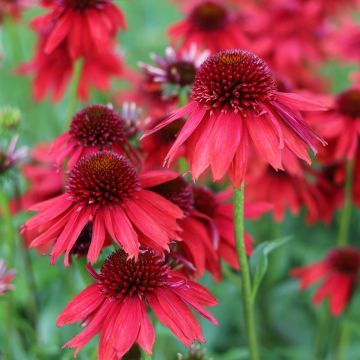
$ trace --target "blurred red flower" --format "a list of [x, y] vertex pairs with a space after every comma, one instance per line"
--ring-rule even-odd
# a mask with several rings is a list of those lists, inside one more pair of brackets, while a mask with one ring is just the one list
[[216, 306], [217, 302], [207, 289], [187, 279], [180, 274], [171, 270], [162, 255], [150, 250], [141, 250], [137, 261], [127, 258], [127, 254], [121, 249], [109, 256], [103, 264], [100, 275], [90, 269], [91, 274], [98, 281], [84, 290], [71, 301], [57, 319], [57, 325], [61, 326], [79, 321], [86, 325], [84, 331], [64, 345], [76, 349], [75, 354], [92, 338], [100, 332], [100, 339], [98, 351], [99, 360], [120, 359], [136, 341], [146, 353], [151, 354], [155, 338], [155, 332], [147, 312], [148, 304], [160, 321], [172, 331], [186, 347], [195, 341], [205, 342], [200, 326], [188, 307], [192, 309], [213, 323], [218, 324], [215, 319], [203, 306]]
[[6, 292], [14, 289], [14, 287], [11, 283], [13, 280], [15, 274], [15, 270], [11, 270], [9, 271], [8, 272], [6, 264], [4, 260], [0, 259], [0, 296], [4, 295], [5, 291]]
[[291, 276], [298, 277], [300, 281], [300, 286], [303, 291], [314, 283], [322, 279], [323, 282], [313, 297], [313, 304], [317, 305], [328, 297], [330, 301], [330, 310], [333, 315], [337, 316], [341, 314], [350, 300], [356, 284], [359, 273], [360, 265], [360, 251], [351, 247], [344, 247], [331, 250], [324, 260], [315, 263], [307, 266], [293, 269], [290, 273]]

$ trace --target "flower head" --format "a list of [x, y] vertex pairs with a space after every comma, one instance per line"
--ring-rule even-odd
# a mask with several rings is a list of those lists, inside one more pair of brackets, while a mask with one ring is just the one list
[[26, 147], [22, 147], [18, 149], [16, 149], [16, 145], [18, 140], [18, 136], [16, 134], [10, 141], [6, 150], [7, 151], [4, 151], [0, 150], [0, 176], [4, 174], [9, 170], [15, 166], [18, 162], [25, 158], [27, 151], [28, 151]]
[[200, 47], [208, 49], [212, 52], [235, 47], [244, 48], [248, 48], [248, 41], [246, 33], [244, 29], [246, 15], [230, 9], [224, 2], [216, 0], [197, 0], [188, 5], [185, 9], [186, 15], [185, 19], [171, 26], [168, 31], [172, 43], [181, 42], [181, 48], [187, 48], [194, 43]]
[[6, 264], [4, 260], [0, 259], [0, 296], [4, 295], [5, 291], [6, 292], [14, 289], [14, 287], [11, 283], [13, 280], [15, 274], [15, 270], [11, 270], [9, 271], [8, 272]]
[[353, 86], [337, 95], [331, 99], [331, 103], [329, 111], [322, 113], [317, 112], [309, 115], [307, 118], [309, 121], [325, 139], [335, 143], [334, 152], [333, 156], [335, 160], [346, 158], [350, 159], [354, 157], [359, 143], [360, 119], [360, 86]]
[[317, 142], [322, 142], [300, 115], [299, 110], [323, 110], [324, 106], [311, 99], [294, 94], [278, 92], [271, 71], [264, 61], [250, 52], [239, 50], [228, 50], [213, 55], [204, 62], [196, 76], [193, 88], [191, 102], [172, 113], [167, 119], [153, 129], [150, 134], [159, 130], [186, 115], [190, 116], [178, 135], [176, 140], [166, 156], [165, 163], [171, 163], [183, 143], [188, 142], [188, 158], [194, 180], [198, 177], [210, 166], [215, 181], [221, 180], [227, 172], [235, 186], [239, 186], [246, 172], [249, 146], [254, 145], [262, 157], [276, 169], [282, 169], [282, 149], [288, 149], [300, 158], [310, 163], [307, 147], [315, 151]]
[[317, 305], [327, 297], [330, 301], [330, 310], [333, 315], [337, 316], [341, 314], [350, 300], [359, 274], [360, 266], [360, 251], [351, 247], [335, 248], [329, 252], [325, 259], [308, 266], [294, 269], [290, 272], [291, 276], [299, 277], [301, 289], [304, 290], [317, 281], [323, 278], [323, 283], [316, 292], [313, 298], [313, 304]]
[[121, 154], [125, 154], [136, 163], [138, 158], [127, 139], [129, 129], [125, 119], [113, 109], [107, 106], [98, 104], [89, 106], [75, 114], [70, 125], [69, 131], [59, 136], [53, 143], [52, 150], [57, 159], [57, 164], [62, 164], [65, 158], [69, 157], [68, 166], [70, 170], [78, 161], [82, 156], [99, 151], [107, 150], [111, 150]]
[[79, 321], [86, 324], [84, 331], [64, 345], [77, 348], [75, 354], [96, 334], [100, 332], [100, 340], [98, 354], [99, 360], [120, 359], [136, 341], [145, 352], [151, 354], [155, 338], [155, 332], [147, 313], [147, 305], [151, 308], [160, 321], [165, 325], [187, 346], [196, 341], [203, 342], [204, 338], [200, 327], [188, 306], [216, 325], [216, 320], [202, 306], [214, 306], [218, 302], [205, 288], [187, 279], [170, 269], [163, 256], [151, 250], [140, 250], [138, 260], [128, 259], [127, 255], [122, 249], [111, 254], [104, 263], [99, 274], [90, 269], [97, 282], [84, 290], [71, 301], [57, 319], [57, 325], [61, 326]]
[[91, 223], [93, 227], [90, 247], [87, 256], [90, 262], [95, 263], [108, 235], [131, 256], [137, 258], [139, 251], [139, 242], [158, 250], [163, 251], [168, 249], [168, 241], [179, 238], [178, 234], [179, 228], [175, 221], [182, 217], [182, 211], [176, 206], [156, 193], [142, 189], [146, 184], [155, 182], [167, 175], [161, 171], [138, 174], [136, 168], [125, 157], [109, 151], [104, 151], [85, 156], [75, 165], [68, 176], [65, 193], [47, 201], [35, 205], [30, 209], [41, 211], [36, 215], [26, 222], [22, 229], [22, 233], [32, 240], [30, 247], [52, 247], [51, 256], [52, 264], [62, 253], [66, 253], [64, 263], [69, 266], [69, 256], [79, 236], [87, 224]]

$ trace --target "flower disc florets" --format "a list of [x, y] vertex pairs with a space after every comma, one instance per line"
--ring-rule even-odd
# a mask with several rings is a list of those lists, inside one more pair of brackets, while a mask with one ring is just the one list
[[198, 211], [210, 217], [213, 217], [215, 213], [218, 206], [218, 203], [213, 193], [207, 188], [203, 186], [193, 186], [192, 188], [194, 200], [194, 208]]
[[226, 50], [218, 53], [210, 57], [203, 63], [198, 72], [195, 79], [192, 95], [193, 100], [200, 104], [209, 107], [210, 110], [223, 109], [221, 110], [231, 109], [237, 112], [242, 112], [245, 110], [254, 110], [261, 113], [261, 108], [258, 103], [271, 101], [276, 90], [275, 80], [270, 69], [264, 61], [255, 55], [249, 52], [241, 50]]
[[338, 95], [337, 99], [336, 101], [338, 110], [341, 114], [354, 118], [360, 118], [360, 89], [350, 89], [346, 91], [345, 91]]
[[101, 269], [100, 279], [98, 285], [100, 291], [104, 293], [106, 297], [115, 300], [120, 300], [126, 297], [136, 296], [140, 298], [147, 294], [152, 293], [155, 289], [166, 285], [168, 277], [169, 268], [162, 256], [151, 250], [140, 252], [138, 260], [132, 259], [128, 259], [128, 255], [122, 250], [118, 250], [107, 258]]
[[110, 147], [114, 144], [123, 144], [126, 138], [126, 130], [125, 125], [120, 116], [117, 112], [105, 105], [92, 105], [82, 110], [75, 115], [70, 126], [70, 135], [77, 140], [80, 145], [85, 146], [95, 146], [101, 149]]
[[328, 263], [330, 264], [332, 269], [341, 273], [348, 274], [356, 274], [360, 269], [360, 252], [355, 249], [347, 247], [348, 248], [340, 248], [332, 250], [329, 254], [327, 258]]
[[84, 11], [90, 8], [100, 8], [105, 4], [109, 2], [109, 0], [59, 0], [68, 8], [70, 8], [76, 11]]
[[181, 208], [186, 216], [188, 215], [193, 207], [194, 201], [192, 190], [190, 185], [183, 177], [179, 176], [178, 178], [156, 186], [151, 188], [150, 190], [155, 192], [161, 195]]
[[192, 85], [197, 71], [197, 69], [194, 63], [189, 61], [180, 60], [175, 62], [168, 67], [167, 71], [167, 75], [170, 83], [177, 84], [181, 86]]
[[210, 1], [202, 3], [194, 8], [190, 15], [190, 19], [193, 24], [197, 27], [202, 30], [213, 31], [223, 28], [227, 21], [229, 16], [227, 9], [217, 3]]
[[91, 204], [99, 206], [121, 204], [124, 200], [136, 197], [136, 192], [140, 190], [140, 182], [135, 167], [123, 156], [107, 151], [85, 156], [77, 163], [71, 172], [67, 184], [67, 190], [70, 195], [72, 200], [79, 203]]

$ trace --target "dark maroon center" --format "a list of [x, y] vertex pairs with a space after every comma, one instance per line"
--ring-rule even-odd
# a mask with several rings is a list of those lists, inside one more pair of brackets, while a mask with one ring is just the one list
[[105, 261], [102, 267], [98, 286], [101, 292], [107, 297], [114, 300], [121, 300], [126, 297], [136, 296], [142, 298], [144, 295], [152, 293], [155, 289], [166, 285], [169, 269], [162, 256], [151, 250], [140, 252], [138, 260], [128, 259], [128, 255], [122, 250], [118, 250], [110, 255]]
[[159, 185], [148, 189], [161, 195], [178, 206], [182, 209], [185, 215], [188, 215], [193, 207], [194, 202], [192, 190], [190, 184], [186, 181], [180, 176], [175, 179]]
[[96, 146], [101, 150], [104, 148], [108, 148], [115, 144], [122, 144], [125, 140], [127, 132], [124, 121], [121, 118], [119, 114], [112, 109], [104, 105], [92, 105], [82, 110], [75, 115], [70, 126], [70, 134], [77, 142], [83, 146]]
[[218, 203], [214, 194], [211, 190], [204, 186], [192, 186], [192, 188], [194, 199], [194, 209], [210, 217], [211, 218], [213, 218], [216, 212], [218, 205]]
[[135, 167], [123, 156], [107, 151], [89, 155], [82, 158], [75, 166], [70, 173], [67, 184], [67, 192], [71, 195], [71, 199], [75, 202], [100, 206], [121, 204], [124, 200], [134, 198], [136, 194], [140, 189], [140, 182]]
[[354, 118], [359, 118], [360, 116], [360, 89], [350, 89], [346, 91], [345, 91], [338, 95], [336, 102], [337, 103], [338, 111], [344, 115]]
[[349, 247], [344, 248], [338, 248], [331, 251], [328, 256], [327, 260], [332, 269], [339, 272], [347, 274], [355, 274], [359, 271], [360, 267], [360, 253], [357, 249]]
[[214, 31], [222, 29], [225, 26], [229, 16], [227, 9], [221, 5], [217, 3], [211, 1], [207, 1], [199, 5], [194, 8], [190, 15], [190, 20], [195, 26], [201, 30], [206, 31]]
[[197, 102], [213, 110], [218, 108], [223, 109], [232, 109], [236, 112], [250, 109], [260, 111], [259, 103], [263, 102], [267, 102], [273, 99], [273, 95], [276, 90], [276, 85], [271, 70], [264, 61], [255, 55], [249, 52], [241, 50], [227, 50], [215, 54], [208, 58], [202, 65], [197, 73], [193, 87], [192, 98]]
[[76, 11], [84, 11], [90, 8], [100, 8], [110, 1], [111, 0], [59, 0], [68, 8], [70, 8]]
[[80, 234], [73, 247], [70, 253], [76, 257], [82, 257], [87, 255], [91, 243], [92, 233], [92, 224], [88, 223], [84, 228]]
[[185, 61], [179, 61], [174, 63], [167, 69], [167, 73], [169, 80], [170, 78], [170, 82], [178, 84], [181, 86], [192, 85], [194, 81], [197, 70], [194, 63]]

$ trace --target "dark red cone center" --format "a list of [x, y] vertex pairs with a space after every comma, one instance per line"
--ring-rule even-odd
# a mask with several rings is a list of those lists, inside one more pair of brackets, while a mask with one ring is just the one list
[[355, 274], [359, 271], [360, 267], [360, 251], [350, 247], [345, 248], [340, 248], [332, 250], [328, 255], [327, 260], [332, 269], [339, 272], [347, 274]]
[[[178, 119], [173, 122], [167, 126], [158, 131], [154, 134], [159, 141], [164, 144], [172, 144], [176, 139], [176, 137], [179, 132], [182, 128], [184, 124], [185, 121], [182, 119]], [[160, 118], [154, 125], [154, 127], [166, 119], [166, 117], [164, 118]]]
[[175, 179], [159, 185], [148, 189], [161, 195], [181, 208], [186, 216], [188, 215], [193, 207], [194, 201], [191, 186], [183, 177], [179, 176], [179, 177]]
[[202, 65], [197, 73], [193, 88], [192, 99], [212, 110], [220, 109], [225, 110], [232, 109], [236, 112], [242, 112], [246, 110], [254, 110], [258, 112], [262, 110], [258, 103], [272, 101], [276, 87], [274, 78], [270, 69], [264, 61], [255, 55], [249, 52], [241, 50], [227, 50], [215, 54], [208, 58]]
[[109, 2], [109, 0], [62, 0], [62, 1], [67, 8], [70, 8], [76, 11], [84, 11], [90, 8], [98, 8]]
[[346, 91], [345, 91], [338, 95], [337, 100], [336, 99], [338, 109], [341, 114], [354, 118], [360, 118], [360, 89], [350, 89]]
[[135, 168], [125, 157], [109, 151], [100, 152], [83, 157], [74, 167], [69, 176], [67, 184], [67, 190], [74, 202], [83, 203], [90, 205], [104, 206], [105, 205], [115, 205], [123, 203], [127, 199], [131, 199], [136, 196], [136, 192], [140, 190], [140, 182]]
[[199, 5], [194, 8], [190, 15], [190, 20], [195, 26], [201, 30], [206, 31], [215, 31], [224, 28], [229, 17], [227, 9], [219, 4], [211, 1], [207, 1]]
[[177, 84], [181, 86], [192, 85], [194, 81], [197, 69], [194, 63], [185, 61], [179, 61], [172, 64], [171, 65], [167, 70], [167, 75], [171, 83], [173, 83]]
[[211, 218], [213, 218], [216, 212], [218, 205], [218, 203], [214, 195], [211, 190], [203, 186], [192, 186], [192, 188], [194, 199], [194, 209], [210, 217]]
[[92, 105], [82, 110], [75, 115], [70, 126], [70, 134], [77, 142], [83, 146], [97, 146], [100, 150], [111, 147], [114, 144], [123, 144], [126, 138], [127, 129], [119, 114], [112, 109], [104, 105]]
[[109, 298], [116, 300], [120, 300], [126, 297], [136, 296], [140, 298], [147, 294], [152, 293], [155, 289], [166, 285], [169, 268], [165, 262], [163, 257], [151, 250], [144, 251], [140, 252], [138, 260], [128, 259], [128, 255], [122, 250], [118, 250], [110, 255], [105, 261], [101, 269], [100, 279], [98, 283], [99, 289]]

